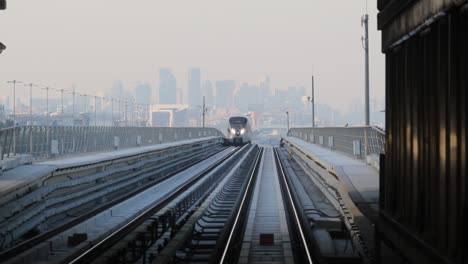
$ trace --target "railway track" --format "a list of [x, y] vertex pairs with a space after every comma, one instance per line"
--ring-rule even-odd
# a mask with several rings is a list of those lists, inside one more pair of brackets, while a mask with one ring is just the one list
[[[177, 188], [167, 193], [164, 197], [153, 204], [143, 212], [136, 216], [129, 222], [101, 240], [83, 253], [66, 260], [70, 263], [129, 263], [136, 262], [141, 259], [144, 263], [146, 258], [152, 259], [154, 254], [146, 252], [153, 248], [155, 243], [161, 240], [165, 241], [178, 231], [177, 229], [191, 213], [192, 209], [197, 206], [209, 192], [210, 187], [217, 182], [222, 175], [220, 171], [229, 169], [237, 159], [236, 158], [246, 150], [242, 148], [237, 155], [229, 156], [208, 167], [191, 180], [185, 182]], [[157, 249], [162, 247], [156, 246]]]
[[[223, 150], [217, 145], [205, 148], [198, 147], [188, 150], [169, 149], [149, 155], [144, 159], [126, 166], [121, 166], [127, 162], [119, 161], [107, 164], [105, 170], [73, 178], [69, 176], [59, 180], [54, 176], [41, 183], [42, 187], [35, 189], [28, 194], [0, 207], [5, 212], [10, 212], [11, 216], [0, 222], [0, 248], [4, 250], [0, 252], [0, 259], [6, 259], [19, 253], [54, 234], [54, 230], [62, 230], [68, 226], [72, 226], [162, 181], [202, 160], [211, 156]], [[26, 239], [22, 236], [29, 230], [29, 234], [38, 233], [40, 234]]]
[[[24, 263], [41, 260], [50, 263], [68, 262], [69, 256], [75, 254], [81, 250], [92, 245], [102, 238], [103, 234], [99, 235], [99, 230], [102, 234], [110, 231], [102, 227], [106, 225], [109, 230], [114, 224], [116, 228], [126, 221], [123, 216], [119, 217], [115, 215], [119, 212], [126, 213], [128, 217], [138, 212], [132, 211], [133, 207], [128, 205], [132, 199], [140, 206], [147, 207], [142, 202], [151, 203], [151, 197], [144, 197], [144, 193], [159, 187], [159, 192], [163, 197], [164, 191], [168, 192], [171, 188], [175, 188], [183, 182], [189, 179], [194, 178], [215, 166], [215, 164], [227, 159], [235, 153], [234, 148], [230, 148], [213, 156], [207, 160], [208, 156], [204, 156], [199, 154], [201, 159], [196, 162], [187, 163], [185, 167], [173, 167], [171, 172], [164, 173], [164, 177], [159, 178], [130, 192], [126, 195], [92, 211], [80, 216], [65, 224], [41, 234], [19, 245], [1, 253], [1, 261], [8, 260], [9, 263]], [[194, 170], [194, 175], [184, 174], [185, 180], [180, 175], [189, 167]], [[127, 202], [127, 205], [121, 205]]]
[[[229, 148], [166, 179], [129, 199], [115, 205], [73, 227], [69, 226], [59, 234], [49, 234], [48, 238], [31, 249], [10, 259], [10, 263], [23, 263], [33, 255], [45, 263], [251, 263], [256, 262], [296, 263], [361, 263], [350, 243], [352, 239], [344, 228], [343, 218], [329, 203], [321, 192], [305, 174], [299, 174], [298, 167], [286, 154], [285, 150], [248, 144], [240, 148]], [[71, 246], [58, 247], [56, 243], [86, 233], [86, 238]], [[337, 252], [326, 251], [331, 248]]]
[[238, 211], [235, 222], [229, 232], [229, 236], [219, 259], [219, 263], [241, 263], [264, 262], [287, 263], [312, 263], [312, 257], [310, 241], [303, 229], [303, 225], [296, 210], [301, 210], [300, 205], [296, 205], [291, 193], [291, 188], [276, 149], [266, 148], [261, 162], [257, 164], [256, 172], [258, 173], [254, 193], [249, 202], [243, 203]]
[[[153, 260], [153, 263], [246, 263], [254, 261], [269, 261], [281, 263], [312, 263], [312, 256], [310, 252], [310, 242], [303, 230], [303, 224], [295, 211], [297, 206], [291, 196], [291, 191], [279, 158], [273, 148], [261, 148], [248, 154], [243, 162], [228, 175], [211, 194], [181, 230]], [[260, 245], [258, 239], [247, 233], [253, 233], [270, 230], [270, 234], [262, 234], [275, 236], [269, 245]], [[272, 227], [270, 223], [277, 223], [279, 228]], [[247, 246], [251, 250], [247, 252], [243, 251]], [[257, 222], [257, 225], [251, 224], [250, 221]]]

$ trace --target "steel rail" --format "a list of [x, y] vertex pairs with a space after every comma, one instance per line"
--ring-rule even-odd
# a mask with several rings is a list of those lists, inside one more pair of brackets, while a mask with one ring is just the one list
[[[136, 189], [93, 209], [69, 221], [46, 232], [42, 233], [5, 250], [0, 252], [0, 262], [5, 261], [59, 234], [102, 212], [138, 194], [155, 185], [160, 183], [198, 163], [202, 162], [204, 160], [199, 160], [175, 170], [167, 175], [144, 184]], [[208, 158], [221, 152], [222, 150], [211, 154]]]
[[258, 173], [258, 169], [260, 164], [262, 153], [263, 155], [263, 148], [257, 155], [254, 165], [254, 168], [249, 176], [249, 181], [246, 187], [237, 213], [234, 222], [232, 229], [230, 231], [226, 245], [224, 249], [219, 263], [222, 264], [225, 260], [227, 255], [230, 248], [232, 239], [239, 227], [238, 225], [241, 223], [240, 218], [245, 206], [248, 206], [247, 197], [251, 192], [250, 191], [254, 184], [254, 183], [251, 182], [256, 178], [254, 176]]
[[228, 155], [216, 163], [211, 165], [200, 173], [195, 177], [181, 186], [172, 191], [163, 198], [158, 201], [149, 208], [118, 229], [78, 256], [71, 259], [68, 262], [72, 264], [83, 263], [90, 263], [99, 256], [116, 243], [122, 238], [128, 235], [150, 217], [162, 209], [173, 200], [195, 183], [217, 167], [230, 157], [239, 151], [241, 148], [237, 148]]
[[278, 173], [282, 175], [280, 177], [283, 182], [284, 188], [282, 193], [286, 192], [287, 197], [290, 204], [290, 208], [292, 209], [293, 213], [293, 218], [300, 235], [302, 244], [307, 257], [308, 263], [313, 264], [312, 257], [310, 252], [308, 243], [303, 231], [300, 219], [299, 218], [295, 203], [294, 202], [289, 185], [289, 184], [286, 178], [286, 174], [285, 172], [279, 156], [276, 148], [274, 149], [275, 159], [275, 164], [276, 162], [278, 169], [279, 167]]

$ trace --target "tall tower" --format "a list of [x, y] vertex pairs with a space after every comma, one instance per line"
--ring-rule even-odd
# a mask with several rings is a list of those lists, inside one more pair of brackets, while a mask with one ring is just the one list
[[161, 68], [159, 72], [159, 103], [162, 104], [176, 104], [176, 79], [172, 72], [169, 68]]
[[193, 106], [200, 105], [201, 105], [202, 98], [201, 91], [201, 78], [200, 69], [198, 68], [190, 68], [188, 74], [188, 104]]
[[206, 80], [203, 86], [203, 90], [202, 93], [204, 97], [205, 95], [206, 100], [205, 103], [210, 106], [214, 105], [214, 92], [212, 82], [208, 80]]

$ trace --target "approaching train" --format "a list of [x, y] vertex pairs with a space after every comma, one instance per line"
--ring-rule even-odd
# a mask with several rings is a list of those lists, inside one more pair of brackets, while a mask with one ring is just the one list
[[230, 145], [242, 145], [248, 143], [250, 143], [251, 139], [251, 128], [249, 120], [247, 117], [240, 116], [237, 116], [229, 118], [229, 123], [228, 128], [227, 130], [228, 134], [225, 140], [225, 144]]

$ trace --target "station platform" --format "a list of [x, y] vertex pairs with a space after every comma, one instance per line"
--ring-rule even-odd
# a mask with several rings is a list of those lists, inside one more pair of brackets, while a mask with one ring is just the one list
[[64, 173], [76, 170], [92, 169], [107, 163], [111, 163], [115, 160], [144, 155], [155, 151], [167, 149], [173, 147], [213, 141], [219, 139], [219, 137], [206, 137], [197, 139], [183, 140], [174, 142], [155, 145], [131, 148], [106, 152], [79, 154], [72, 156], [66, 156], [46, 161], [17, 166], [0, 174], [0, 206], [5, 203], [32, 191], [43, 185], [44, 181], [51, 177], [56, 176], [57, 172]]
[[331, 173], [337, 176], [347, 191], [354, 204], [371, 220], [374, 221], [378, 218], [379, 198], [379, 171], [375, 168], [358, 159], [351, 157], [346, 154], [315, 144], [310, 143], [294, 137], [286, 137], [282, 139], [292, 145], [308, 157]]

